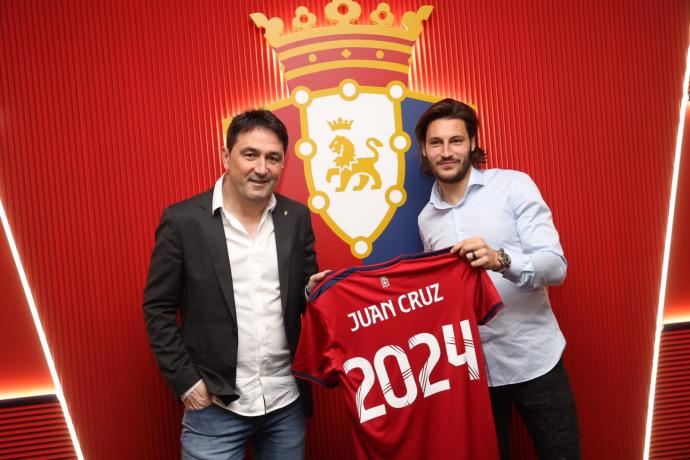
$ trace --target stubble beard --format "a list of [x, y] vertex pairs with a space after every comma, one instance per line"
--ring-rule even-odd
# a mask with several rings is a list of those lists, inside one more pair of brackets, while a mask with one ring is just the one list
[[463, 166], [452, 176], [448, 177], [444, 177], [435, 172], [434, 177], [440, 182], [447, 184], [455, 184], [463, 181], [466, 177], [472, 164], [468, 161], [463, 164]]

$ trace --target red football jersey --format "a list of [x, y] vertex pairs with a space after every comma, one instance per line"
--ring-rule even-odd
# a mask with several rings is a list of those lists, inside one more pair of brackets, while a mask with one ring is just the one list
[[485, 369], [477, 325], [490, 320], [503, 305], [485, 270], [474, 269], [464, 260], [444, 249], [436, 252], [402, 256], [380, 264], [349, 268], [333, 273], [316, 288], [310, 297], [293, 366], [294, 375], [331, 387], [342, 383], [348, 399], [349, 413], [355, 426], [355, 448], [359, 458], [401, 459], [445, 458], [478, 460], [499, 458]]

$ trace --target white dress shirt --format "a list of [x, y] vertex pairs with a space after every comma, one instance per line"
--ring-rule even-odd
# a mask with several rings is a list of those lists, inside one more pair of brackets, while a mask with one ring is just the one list
[[550, 212], [536, 185], [528, 175], [517, 171], [495, 169], [483, 170], [471, 168], [467, 190], [461, 202], [454, 206], [443, 201], [438, 184], [433, 185], [430, 201], [417, 218], [425, 250], [433, 250], [451, 246], [469, 237], [480, 236], [493, 249], [503, 248], [512, 260], [510, 268], [502, 274], [487, 270], [505, 306], [490, 322], [479, 328], [487, 365], [489, 386], [498, 386], [528, 381], [545, 374], [558, 363], [566, 343], [549, 303], [547, 286], [561, 283], [565, 277], [567, 265]]
[[[222, 190], [223, 176], [215, 184], [212, 201], [212, 211], [221, 210], [222, 219], [231, 269], [238, 328], [238, 339], [236, 389], [240, 398], [225, 406], [217, 397], [212, 398], [214, 403], [231, 411], [244, 416], [258, 416], [284, 407], [299, 398], [299, 391], [292, 373], [289, 347], [284, 326], [280, 290], [277, 253], [274, 227], [271, 214], [277, 203], [273, 195], [262, 215], [255, 237], [251, 237], [239, 220], [224, 208]], [[185, 395], [191, 393], [196, 384]]]

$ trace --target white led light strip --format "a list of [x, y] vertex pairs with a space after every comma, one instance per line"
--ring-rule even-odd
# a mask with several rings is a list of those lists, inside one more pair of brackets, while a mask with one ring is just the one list
[[669, 209], [664, 250], [658, 307], [651, 377], [646, 424], [645, 439], [643, 459], [647, 460], [649, 455], [655, 396], [655, 390], [661, 334], [664, 326], [664, 311], [669, 263], [677, 189], [680, 166], [687, 105], [689, 103], [688, 92], [690, 81], [690, 46], [686, 56], [686, 68], [684, 76], [679, 120], [676, 143]]
[[74, 447], [76, 453], [79, 460], [84, 459], [74, 426], [72, 422], [56, 369], [40, 319], [30, 287], [18, 252], [4, 208], [0, 199], [0, 219], [2, 223], [17, 270], [36, 329], [49, 369], [55, 388], [56, 395], [61, 406], [65, 419]]

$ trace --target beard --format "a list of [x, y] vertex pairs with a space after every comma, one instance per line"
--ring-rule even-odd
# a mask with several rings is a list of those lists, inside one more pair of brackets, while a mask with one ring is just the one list
[[449, 184], [455, 184], [464, 180], [468, 173], [471, 167], [471, 162], [466, 160], [457, 172], [451, 176], [443, 176], [441, 173], [440, 175], [438, 170], [434, 171], [434, 175], [437, 180], [444, 183]]

